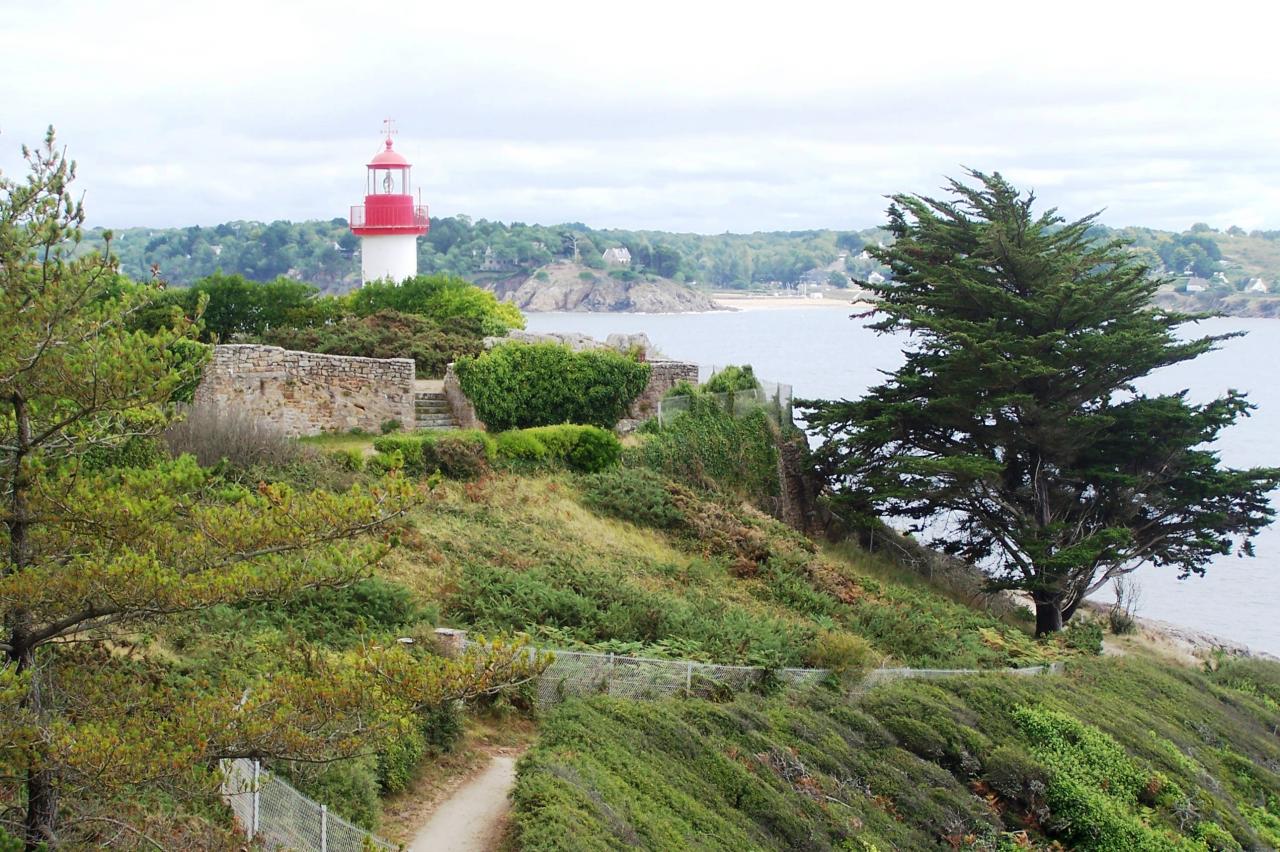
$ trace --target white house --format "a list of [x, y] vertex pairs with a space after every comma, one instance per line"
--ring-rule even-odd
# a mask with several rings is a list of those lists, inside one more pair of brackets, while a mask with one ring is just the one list
[[883, 275], [876, 271], [873, 271], [866, 279], [869, 284], [874, 284], [876, 285], [884, 283], [886, 279]]
[[1246, 292], [1261, 293], [1269, 293], [1269, 286], [1262, 278], [1252, 278], [1245, 287]]
[[1191, 293], [1195, 293], [1204, 292], [1208, 290], [1210, 286], [1210, 282], [1206, 279], [1193, 276], [1188, 280], [1186, 287], [1186, 292]]
[[631, 263], [631, 255], [629, 251], [626, 247], [612, 247], [602, 252], [602, 258], [603, 262], [609, 265], [615, 265], [626, 266]]

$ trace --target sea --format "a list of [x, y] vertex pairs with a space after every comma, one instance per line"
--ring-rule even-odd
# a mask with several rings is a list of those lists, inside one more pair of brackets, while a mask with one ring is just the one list
[[[876, 334], [848, 310], [830, 307], [805, 307], [752, 308], [744, 311], [685, 314], [528, 313], [528, 330], [538, 332], [579, 332], [601, 339], [614, 332], [644, 333], [665, 356], [700, 364], [705, 378], [715, 367], [750, 363], [761, 378], [792, 385], [797, 399], [855, 399], [902, 363], [907, 337]], [[1175, 571], [1145, 565], [1132, 575], [1140, 589], [1139, 616], [1172, 622], [1244, 643], [1257, 651], [1280, 654], [1280, 520], [1255, 539], [1255, 557], [1221, 556], [1208, 563], [1205, 575], [1179, 580]], [[1280, 319], [1213, 318], [1183, 328], [1186, 335], [1245, 332], [1196, 360], [1157, 371], [1139, 383], [1148, 394], [1186, 390], [1192, 401], [1207, 401], [1231, 388], [1246, 392], [1258, 409], [1220, 434], [1217, 448], [1224, 463], [1233, 467], [1280, 466]], [[1110, 589], [1101, 589], [1096, 597], [1109, 601]], [[1280, 507], [1280, 492], [1272, 502]]]

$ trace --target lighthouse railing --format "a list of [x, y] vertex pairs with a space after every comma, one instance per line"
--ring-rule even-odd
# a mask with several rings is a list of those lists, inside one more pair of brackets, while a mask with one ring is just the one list
[[366, 205], [352, 205], [350, 209], [349, 226], [353, 228], [371, 227], [390, 229], [400, 228], [409, 231], [420, 229], [428, 223], [429, 211], [427, 205], [415, 205], [407, 209], [412, 212], [412, 221], [406, 223], [404, 213], [407, 208], [393, 208], [389, 209], [375, 208], [366, 211]]

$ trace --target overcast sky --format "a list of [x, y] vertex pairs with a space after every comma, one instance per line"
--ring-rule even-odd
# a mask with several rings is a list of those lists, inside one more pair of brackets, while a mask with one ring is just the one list
[[465, 213], [477, 218], [705, 232], [865, 227], [882, 222], [887, 192], [931, 192], [963, 165], [1001, 172], [1072, 216], [1107, 207], [1103, 222], [1180, 229], [1202, 220], [1219, 227], [1280, 228], [1280, 61], [1276, 54], [1277, 16], [1255, 11], [1270, 4], [1060, 3], [647, 2], [285, 3], [272, 0], [183, 3], [0, 0], [0, 169], [19, 169], [18, 148], [53, 122], [77, 162], [91, 223], [112, 226], [212, 225], [222, 221], [333, 218], [362, 200], [364, 163], [378, 149], [381, 118], [397, 119], [396, 146], [415, 164], [414, 179], [435, 216]]

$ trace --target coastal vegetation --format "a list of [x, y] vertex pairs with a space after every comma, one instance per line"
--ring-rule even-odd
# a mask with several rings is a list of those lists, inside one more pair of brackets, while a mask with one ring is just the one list
[[458, 358], [456, 369], [461, 388], [475, 407], [478, 418], [494, 431], [567, 423], [586, 424], [612, 428], [623, 416], [632, 402], [645, 388], [651, 368], [633, 355], [607, 350], [574, 351], [564, 344], [509, 342], [500, 344], [478, 356]]
[[524, 326], [520, 311], [458, 277], [444, 274], [418, 276], [394, 286], [376, 283], [344, 296], [324, 295], [315, 287], [283, 277], [261, 283], [236, 275], [216, 273], [185, 288], [169, 288], [150, 294], [129, 319], [130, 328], [156, 333], [180, 318], [194, 324], [194, 337], [206, 343], [260, 343], [340, 355], [413, 358], [421, 377], [441, 377], [447, 364], [459, 355], [480, 353], [483, 338]]
[[[0, 309], [10, 321], [0, 335], [0, 848], [240, 848], [230, 813], [218, 796], [220, 758], [250, 757], [355, 823], [408, 840], [413, 828], [388, 819], [389, 803], [477, 765], [466, 753], [480, 728], [535, 741], [519, 767], [509, 844], [516, 848], [1244, 850], [1280, 846], [1280, 665], [1212, 656], [1196, 666], [1165, 657], [1139, 635], [1103, 635], [1104, 617], [1077, 607], [1067, 629], [1040, 636], [1025, 598], [947, 583], [916, 558], [918, 542], [811, 537], [777, 520], [790, 480], [814, 477], [804, 439], [779, 410], [733, 396], [758, 387], [747, 364], [678, 390], [689, 406], [620, 439], [610, 429], [644, 385], [648, 367], [629, 355], [510, 344], [483, 353], [477, 341], [520, 317], [459, 279], [436, 275], [338, 300], [286, 279], [254, 285], [231, 273], [184, 292], [120, 276], [110, 238], [93, 254], [81, 246], [83, 211], [67, 190], [73, 171], [49, 136], [25, 180], [0, 183]], [[928, 221], [944, 211], [907, 198], [896, 244], [880, 253], [906, 289], [885, 292], [889, 321], [922, 324], [926, 343], [953, 343], [963, 321], [979, 327], [946, 351], [972, 352], [949, 397], [907, 373], [921, 397], [899, 406], [888, 385], [860, 406], [891, 405], [901, 423], [956, 430], [953, 410], [1003, 399], [1088, 435], [1095, 463], [1051, 471], [1088, 471], [1095, 496], [1145, 470], [1105, 468], [1128, 447], [1135, 466], [1161, 448], [1177, 482], [1143, 482], [1175, 507], [1198, 482], [1196, 508], [1226, 509], [1162, 559], [1173, 561], [1221, 548], [1219, 528], [1253, 529], [1268, 517], [1260, 496], [1241, 508], [1221, 492], [1259, 487], [1261, 476], [1232, 479], [1200, 444], [1245, 407], [1239, 399], [1197, 408], [1182, 401], [1124, 398], [1109, 405], [1107, 427], [1031, 392], [1094, 369], [1192, 355], [1213, 342], [1170, 343], [1173, 315], [1112, 313], [1130, 348], [1111, 349], [1105, 332], [1091, 360], [1055, 362], [1000, 323], [1032, 328], [1046, 316], [1037, 277], [1015, 299], [987, 278], [992, 243], [1028, 269], [1093, 260], [1120, 276], [1118, 299], [1133, 308], [1148, 294], [1136, 271], [1057, 222]], [[289, 335], [322, 345], [401, 352], [438, 366], [453, 358], [492, 431], [358, 432], [289, 439], [241, 413], [188, 405], [210, 342]], [[753, 686], [642, 702], [601, 695], [538, 705], [529, 687], [549, 660], [534, 647], [759, 667]], [[1008, 445], [991, 440], [989, 453], [952, 454], [858, 494], [858, 467], [837, 471], [869, 526], [882, 501], [938, 500], [935, 478], [986, 474]], [[1069, 354], [1090, 342], [1104, 276], [1050, 289], [1061, 312], [1080, 312], [1077, 334], [1052, 338]], [[970, 301], [997, 300], [999, 320], [950, 316], [922, 285], [945, 271]], [[902, 666], [975, 671], [870, 686], [868, 672]], [[1045, 579], [1065, 576], [1101, 553], [1087, 540], [1051, 561]], [[924, 249], [935, 226], [966, 249], [940, 271]], [[449, 625], [481, 639], [452, 654], [436, 643], [435, 628]], [[789, 689], [780, 668], [824, 668], [821, 682]], [[1003, 667], [1063, 662], [1061, 674], [1013, 677]], [[852, 418], [854, 439], [888, 426]], [[1014, 193], [995, 186], [999, 209], [1018, 209]], [[647, 264], [679, 263], [651, 242]], [[830, 405], [828, 431], [851, 410]], [[824, 461], [851, 462], [836, 442]], [[993, 348], [1019, 358], [979, 359]], [[1130, 541], [1105, 530], [1111, 549]]]
[[931, 533], [934, 546], [989, 571], [991, 588], [1027, 590], [1035, 603], [1038, 634], [1057, 631], [1102, 584], [1147, 564], [1172, 567], [1184, 575], [1204, 573], [1209, 557], [1234, 550], [1250, 555], [1252, 538], [1275, 516], [1267, 497], [1280, 483], [1278, 468], [1224, 469], [1211, 445], [1218, 434], [1252, 408], [1234, 389], [1208, 404], [1191, 404], [1184, 393], [1147, 397], [1132, 383], [1158, 368], [1187, 362], [1213, 349], [1225, 336], [1179, 339], [1176, 330], [1197, 317], [1149, 307], [1160, 282], [1118, 242], [1099, 243], [1088, 236], [1094, 215], [1069, 223], [1054, 212], [1036, 214], [1033, 196], [1021, 194], [1000, 176], [971, 173], [974, 186], [952, 180], [947, 200], [896, 194], [889, 212], [893, 244], [873, 252], [893, 271], [890, 280], [874, 286], [878, 333], [910, 332], [906, 363], [858, 401], [807, 402], [807, 422], [825, 439], [820, 460], [846, 512], [871, 524], [881, 515], [912, 519], [917, 533], [944, 514], [954, 522]]

